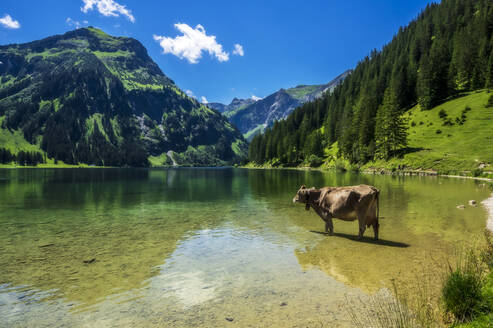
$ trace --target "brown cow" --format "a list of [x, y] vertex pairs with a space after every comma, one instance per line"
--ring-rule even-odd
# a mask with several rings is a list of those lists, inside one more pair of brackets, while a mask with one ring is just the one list
[[308, 189], [303, 185], [298, 191], [296, 195], [293, 199], [293, 203], [299, 202], [306, 204], [304, 209], [309, 210], [310, 206], [325, 222], [325, 232], [333, 236], [333, 225], [332, 218], [336, 218], [348, 221], [353, 221], [357, 219], [359, 223], [359, 239], [361, 239], [367, 227], [373, 226], [375, 240], [378, 240], [379, 221], [378, 223], [379, 211], [379, 190], [372, 186], [365, 185], [342, 187], [326, 187], [319, 189], [312, 188]]

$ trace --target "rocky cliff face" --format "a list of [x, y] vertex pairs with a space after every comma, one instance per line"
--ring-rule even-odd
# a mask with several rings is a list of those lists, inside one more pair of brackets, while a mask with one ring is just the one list
[[0, 46], [0, 121], [3, 129], [20, 130], [27, 141], [40, 147], [49, 157], [69, 163], [82, 163], [118, 166], [126, 165], [147, 166], [149, 156], [164, 156], [169, 150], [182, 155], [182, 159], [189, 164], [212, 165], [235, 161], [244, 157], [247, 145], [241, 134], [223, 116], [184, 94], [159, 68], [148, 55], [146, 49], [135, 39], [111, 36], [96, 28], [83, 28], [71, 32], [24, 44]]
[[264, 98], [257, 101], [250, 100], [250, 103], [245, 100], [239, 100], [235, 98], [230, 105], [226, 105], [215, 103], [209, 105], [223, 113], [244, 135], [247, 139], [251, 140], [255, 134], [260, 133], [266, 128], [273, 125], [274, 121], [284, 119], [296, 108], [307, 102], [312, 101], [320, 97], [326, 92], [332, 91], [337, 85], [341, 83], [344, 79], [352, 71], [348, 70], [328, 83], [321, 85], [300, 85], [296, 87], [287, 89], [282, 89]]

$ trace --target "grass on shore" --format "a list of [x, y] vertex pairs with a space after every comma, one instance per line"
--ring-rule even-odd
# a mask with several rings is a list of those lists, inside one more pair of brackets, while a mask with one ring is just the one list
[[489, 165], [493, 162], [493, 107], [486, 107], [489, 98], [493, 93], [485, 90], [465, 94], [457, 98], [445, 102], [429, 110], [423, 111], [417, 105], [403, 115], [408, 122], [409, 128], [408, 133], [408, 146], [401, 157], [396, 157], [387, 161], [381, 160], [371, 162], [364, 165], [362, 169], [382, 168], [389, 170], [394, 170], [399, 167], [408, 170], [431, 170], [444, 174], [454, 174], [466, 172], [475, 172], [476, 176], [484, 165], [484, 171], [493, 170]]
[[[41, 164], [37, 164], [36, 166], [23, 165], [15, 164], [17, 163], [5, 164], [0, 164], [0, 168], [3, 169], [9, 169], [28, 168], [104, 168], [102, 167], [103, 166], [99, 166], [84, 164], [79, 164], [77, 165], [67, 164], [59, 160], [57, 164], [54, 164], [52, 160], [50, 162]], [[107, 167], [103, 167], [105, 168], [109, 168]]]

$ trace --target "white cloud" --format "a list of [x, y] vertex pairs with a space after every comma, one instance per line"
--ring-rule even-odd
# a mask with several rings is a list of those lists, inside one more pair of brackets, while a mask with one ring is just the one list
[[207, 101], [206, 97], [202, 96], [201, 99], [201, 103], [206, 104], [208, 104], [208, 99]]
[[195, 94], [190, 90], [186, 90], [185, 92], [187, 95], [187, 96], [191, 97], [196, 98]]
[[19, 22], [13, 19], [12, 18], [9, 14], [6, 14], [4, 17], [0, 18], [0, 24], [4, 26], [5, 28], [16, 29], [20, 28], [20, 26], [21, 26]]
[[86, 20], [81, 21], [83, 22], [76, 21], [69, 17], [66, 20], [67, 25], [72, 26], [73, 26], [77, 29], [85, 25], [88, 25], [88, 21]]
[[242, 45], [238, 44], [234, 44], [234, 48], [233, 53], [235, 55], [244, 56], [244, 51]]
[[251, 99], [255, 101], [257, 101], [262, 99], [264, 98], [258, 97], [252, 94]]
[[182, 59], [184, 58], [193, 64], [197, 63], [202, 56], [202, 52], [206, 51], [210, 54], [215, 56], [220, 62], [229, 61], [229, 54], [223, 50], [222, 44], [217, 43], [215, 35], [207, 35], [204, 27], [200, 24], [193, 28], [186, 24], [180, 23], [174, 25], [183, 35], [177, 36], [173, 38], [155, 35], [153, 36], [154, 40], [158, 41], [165, 54], [170, 53]]
[[121, 5], [113, 0], [82, 0], [84, 5], [81, 9], [82, 12], [86, 13], [89, 11], [94, 9], [94, 7], [104, 16], [108, 16], [119, 17], [120, 14], [127, 17], [132, 23], [135, 22], [135, 19], [131, 12], [131, 10], [127, 9], [125, 5]]

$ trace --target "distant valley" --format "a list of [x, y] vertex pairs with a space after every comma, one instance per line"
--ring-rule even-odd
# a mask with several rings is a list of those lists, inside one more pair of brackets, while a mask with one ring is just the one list
[[293, 110], [303, 104], [319, 98], [326, 92], [330, 92], [346, 78], [352, 71], [348, 70], [338, 76], [327, 84], [317, 85], [300, 85], [292, 88], [282, 89], [262, 99], [257, 100], [251, 99], [242, 99], [234, 98], [232, 102], [228, 105], [220, 103], [209, 103], [208, 106], [220, 112], [229, 119], [230, 122], [237, 127], [247, 140], [251, 140], [255, 135], [263, 132], [268, 127], [272, 126], [276, 121], [285, 119]]

